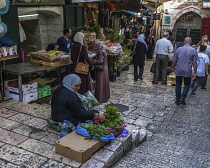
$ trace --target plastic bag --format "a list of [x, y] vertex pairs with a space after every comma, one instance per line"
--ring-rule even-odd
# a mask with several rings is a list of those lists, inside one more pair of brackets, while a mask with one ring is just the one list
[[90, 91], [87, 91], [84, 95], [78, 94], [77, 94], [82, 102], [82, 103], [84, 107], [84, 108], [88, 110], [93, 108], [95, 106], [99, 105], [99, 103], [95, 97], [94, 97]]
[[84, 97], [85, 95], [88, 100], [92, 100], [91, 101], [94, 107], [95, 106], [99, 105], [99, 102], [97, 100], [89, 90], [84, 94]]
[[[79, 124], [76, 128], [76, 133], [86, 137], [89, 137], [90, 135], [87, 130], [81, 127], [81, 125], [86, 125], [89, 123], [83, 123]], [[110, 135], [107, 135], [103, 137], [100, 137], [100, 139], [96, 138], [98, 137], [93, 136], [92, 139], [99, 140], [107, 142], [110, 140], [115, 139], [114, 134], [111, 133]]]

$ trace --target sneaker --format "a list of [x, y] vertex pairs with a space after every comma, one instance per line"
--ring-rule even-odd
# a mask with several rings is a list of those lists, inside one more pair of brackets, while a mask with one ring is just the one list
[[196, 93], [192, 92], [190, 95], [192, 96], [196, 96]]
[[181, 99], [180, 103], [183, 105], [186, 105], [186, 103], [184, 99]]

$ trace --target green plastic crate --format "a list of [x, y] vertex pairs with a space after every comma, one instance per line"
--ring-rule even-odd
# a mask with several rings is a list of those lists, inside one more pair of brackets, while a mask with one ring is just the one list
[[49, 85], [42, 84], [38, 84], [38, 99], [52, 95], [51, 94], [51, 86]]

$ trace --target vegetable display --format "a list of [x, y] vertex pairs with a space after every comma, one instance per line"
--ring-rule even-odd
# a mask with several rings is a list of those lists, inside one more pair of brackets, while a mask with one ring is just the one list
[[106, 128], [106, 127], [102, 125], [94, 124], [89, 124], [85, 125], [82, 125], [81, 127], [87, 130], [90, 135], [90, 136], [85, 139], [92, 139], [93, 135], [94, 136], [98, 138], [102, 137], [103, 136], [109, 135], [112, 133], [107, 129]]
[[107, 128], [111, 128], [117, 130], [123, 129], [121, 128], [123, 127], [119, 127], [123, 125], [123, 121], [120, 117], [120, 113], [118, 112], [118, 108], [116, 107], [107, 105], [106, 108], [106, 112], [104, 114], [105, 118], [106, 116], [106, 121], [102, 123], [99, 124], [102, 125], [106, 127]]

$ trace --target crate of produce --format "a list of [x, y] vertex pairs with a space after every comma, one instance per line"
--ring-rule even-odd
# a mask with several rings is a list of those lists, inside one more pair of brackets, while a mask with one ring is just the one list
[[45, 97], [52, 95], [51, 94], [51, 86], [49, 85], [42, 84], [38, 84], [38, 97], [39, 99]]

